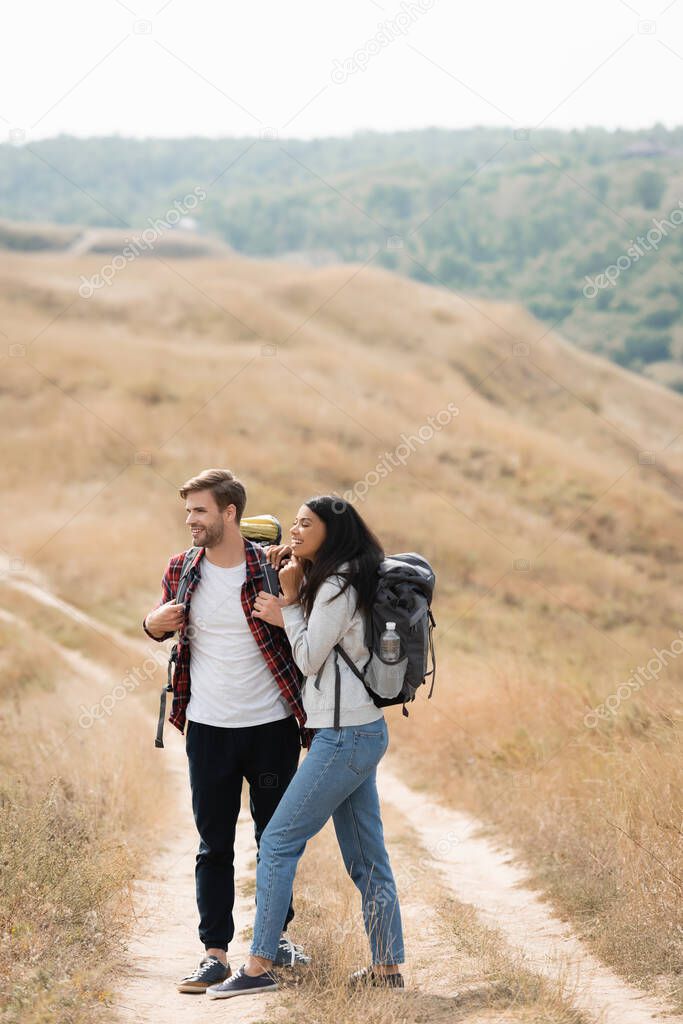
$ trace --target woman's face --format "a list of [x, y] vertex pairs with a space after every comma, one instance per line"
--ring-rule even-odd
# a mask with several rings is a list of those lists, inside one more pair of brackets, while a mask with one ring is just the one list
[[326, 527], [323, 521], [306, 505], [301, 505], [290, 529], [290, 537], [293, 554], [300, 558], [313, 560], [322, 545], [326, 535]]

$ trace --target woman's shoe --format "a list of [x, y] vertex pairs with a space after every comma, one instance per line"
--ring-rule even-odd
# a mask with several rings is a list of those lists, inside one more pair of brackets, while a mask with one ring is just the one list
[[243, 964], [232, 976], [222, 983], [209, 987], [206, 991], [207, 996], [211, 998], [228, 998], [243, 995], [257, 994], [261, 992], [277, 989], [278, 983], [275, 977], [267, 971], [257, 976], [246, 975]]
[[349, 983], [352, 988], [369, 987], [401, 988], [405, 987], [403, 976], [399, 972], [387, 974], [376, 972], [372, 966], [363, 968], [353, 973], [349, 979]]

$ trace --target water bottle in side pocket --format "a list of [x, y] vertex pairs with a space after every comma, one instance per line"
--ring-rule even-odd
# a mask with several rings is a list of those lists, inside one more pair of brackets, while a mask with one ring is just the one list
[[401, 652], [401, 643], [399, 635], [396, 630], [396, 622], [386, 622], [386, 627], [380, 638], [380, 656], [382, 660], [387, 663], [395, 663], [399, 661]]

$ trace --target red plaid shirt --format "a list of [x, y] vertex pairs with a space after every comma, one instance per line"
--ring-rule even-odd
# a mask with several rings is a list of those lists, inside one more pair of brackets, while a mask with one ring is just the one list
[[[241, 601], [246, 620], [283, 697], [292, 709], [300, 726], [303, 746], [309, 746], [310, 732], [304, 728], [305, 714], [301, 700], [301, 688], [302, 676], [293, 659], [290, 645], [284, 630], [253, 616], [252, 611], [255, 598], [264, 587], [262, 570], [263, 552], [259, 545], [245, 539], [246, 579], [241, 590]], [[201, 578], [200, 564], [206, 550], [201, 547], [192, 565], [184, 601], [185, 609], [184, 623], [178, 632], [178, 654], [173, 680], [173, 700], [169, 721], [183, 733], [186, 720], [186, 711], [190, 698], [191, 681], [190, 674], [190, 641], [186, 634], [189, 623], [189, 612], [192, 596]], [[153, 610], [173, 599], [177, 593], [185, 552], [181, 552], [170, 559], [162, 580], [162, 597]], [[143, 620], [143, 630], [153, 639], [162, 642], [174, 635], [171, 631], [159, 637], [152, 636]]]

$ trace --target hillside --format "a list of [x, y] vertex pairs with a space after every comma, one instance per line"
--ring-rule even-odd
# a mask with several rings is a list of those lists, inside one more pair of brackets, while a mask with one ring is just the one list
[[[169, 554], [187, 546], [178, 485], [199, 468], [225, 464], [244, 476], [251, 512], [273, 511], [287, 524], [300, 501], [315, 492], [350, 492], [389, 550], [420, 549], [436, 567], [439, 670], [434, 700], [392, 720], [392, 744], [407, 755], [412, 779], [455, 806], [468, 808], [517, 843], [533, 865], [539, 884], [603, 959], [629, 979], [683, 998], [681, 987], [681, 822], [680, 692], [683, 670], [675, 656], [681, 622], [683, 571], [683, 397], [564, 341], [516, 305], [470, 300], [360, 263], [312, 269], [240, 258], [133, 262], [86, 300], [78, 284], [101, 270], [101, 256], [0, 254], [1, 399], [5, 426], [5, 507], [0, 539], [4, 562], [0, 606], [43, 623], [8, 583], [34, 570], [52, 590], [100, 622], [136, 638]], [[643, 664], [653, 661], [653, 648], [675, 651], [644, 683], [598, 710]], [[144, 699], [153, 719], [157, 682]]]
[[55, 231], [39, 229], [40, 222], [55, 221], [67, 231], [71, 225], [141, 230], [201, 187], [204, 195], [191, 214], [214, 257], [218, 237], [244, 255], [304, 261], [314, 265], [368, 261], [421, 281], [474, 297], [516, 300], [583, 349], [597, 352], [674, 388], [683, 389], [681, 178], [682, 131], [657, 125], [646, 131], [608, 131], [598, 128], [570, 132], [477, 128], [449, 131], [431, 129], [390, 134], [362, 133], [349, 138], [302, 141], [288, 138], [147, 140], [59, 138], [0, 147], [0, 217], [35, 223], [36, 231], [0, 225], [0, 247], [53, 248]]

